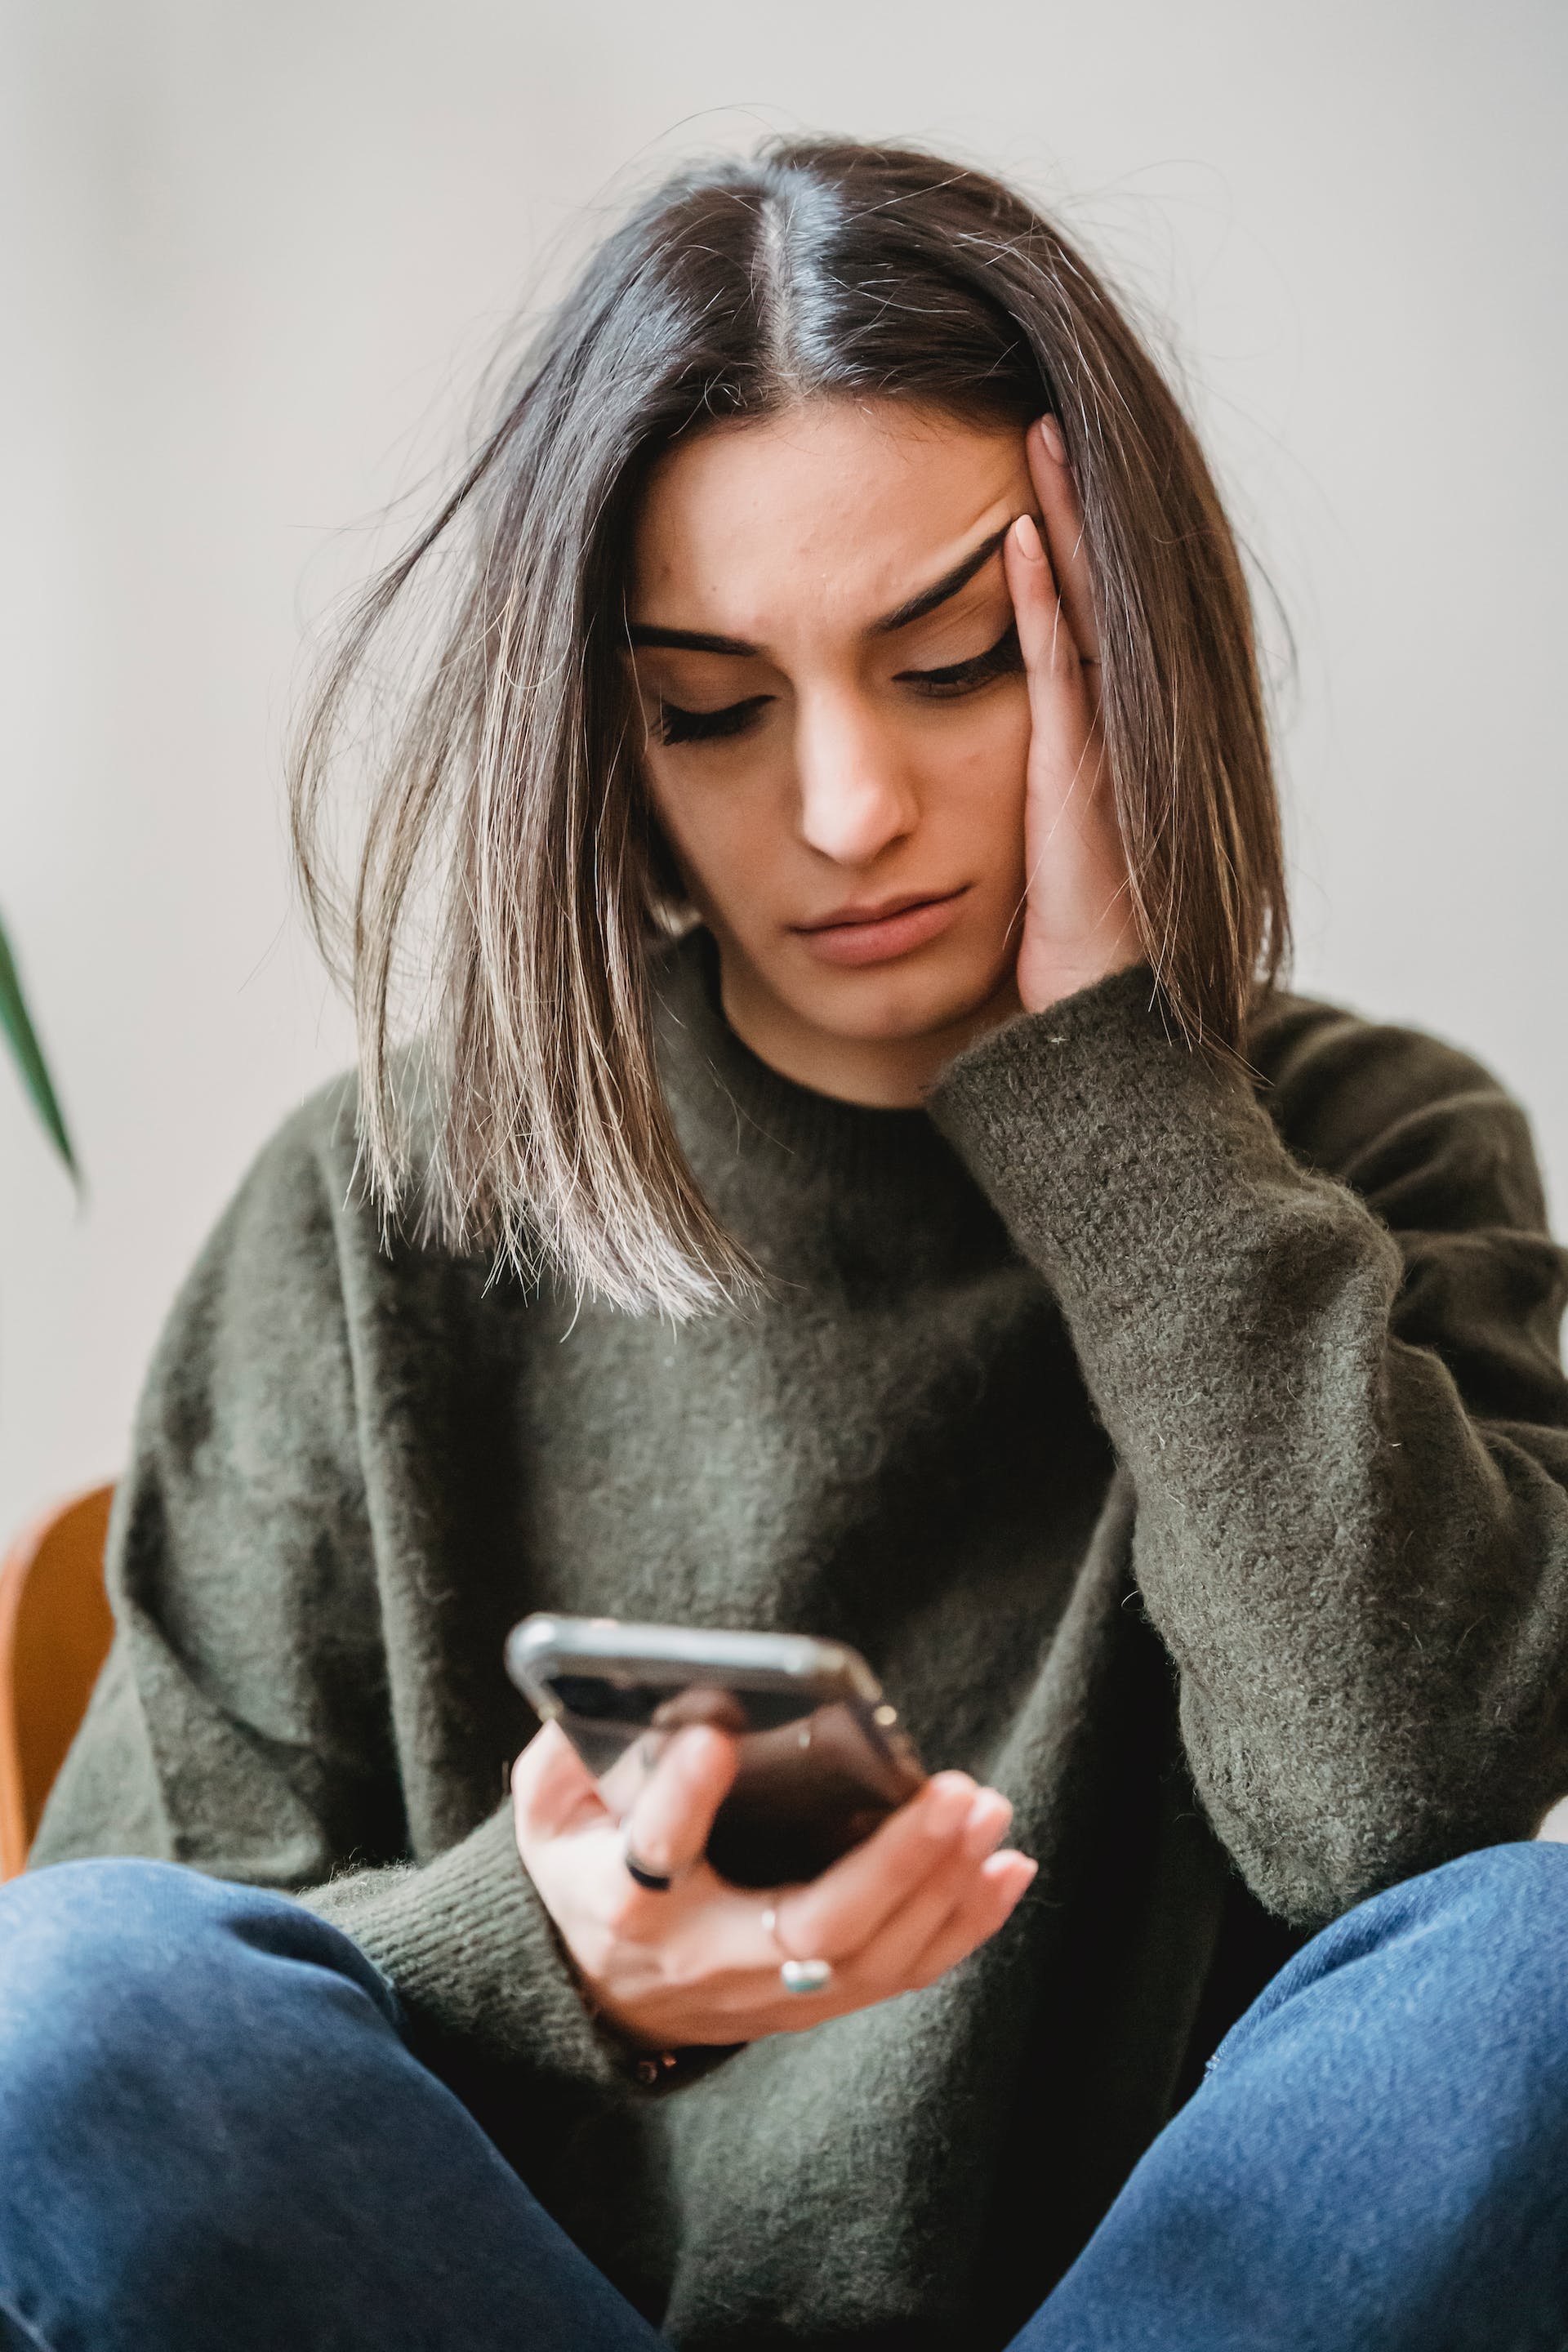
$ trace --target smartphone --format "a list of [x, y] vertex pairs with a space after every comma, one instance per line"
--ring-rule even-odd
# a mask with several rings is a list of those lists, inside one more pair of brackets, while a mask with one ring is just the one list
[[684, 1724], [709, 1721], [738, 1736], [739, 1771], [712, 1823], [705, 1855], [717, 1874], [739, 1886], [763, 1887], [810, 1880], [864, 1838], [921, 1786], [927, 1775], [868, 1664], [851, 1645], [802, 1635], [712, 1630], [535, 1612], [512, 1628], [505, 1647], [506, 1670], [542, 1717], [558, 1723], [596, 1780], [612, 1815], [623, 1820], [670, 1736]]

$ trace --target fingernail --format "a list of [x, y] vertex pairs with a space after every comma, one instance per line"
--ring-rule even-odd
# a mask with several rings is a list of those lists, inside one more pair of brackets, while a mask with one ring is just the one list
[[1037, 528], [1031, 517], [1026, 514], [1018, 516], [1013, 526], [1013, 537], [1021, 554], [1028, 561], [1038, 562], [1043, 560], [1044, 551]]
[[1053, 415], [1046, 415], [1039, 420], [1038, 427], [1041, 438], [1055, 461], [1059, 464], [1066, 462], [1065, 439], [1057, 418]]
[[668, 1740], [665, 1753], [674, 1755], [680, 1770], [704, 1773], [712, 1759], [714, 1739], [724, 1736], [716, 1726], [705, 1724], [689, 1724], [679, 1727]]
[[966, 1817], [972, 1802], [970, 1787], [956, 1783], [945, 1782], [932, 1790], [927, 1805], [927, 1825], [933, 1835], [944, 1836], [952, 1833]]
[[[1007, 1850], [988, 1857], [982, 1866], [983, 1875], [994, 1883], [1000, 1883], [1009, 1895], [1009, 1910], [1022, 1899], [1037, 1874], [1038, 1863], [1032, 1858], [1024, 1856], [1015, 1850]], [[1016, 1865], [1026, 1862], [1027, 1867], [1021, 1870]]]
[[966, 1838], [979, 1853], [995, 1845], [1010, 1823], [1013, 1812], [1011, 1802], [994, 1791], [987, 1791], [976, 1800], [970, 1809], [964, 1826]]

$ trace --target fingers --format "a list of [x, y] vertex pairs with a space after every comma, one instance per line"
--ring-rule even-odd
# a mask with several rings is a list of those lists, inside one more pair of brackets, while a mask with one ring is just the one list
[[1037, 419], [1026, 434], [1027, 461], [1044, 521], [1044, 535], [1050, 566], [1074, 644], [1081, 659], [1098, 662], [1100, 651], [1086, 540], [1081, 514], [1059, 425], [1054, 416]]
[[647, 1870], [677, 1875], [702, 1855], [715, 1814], [735, 1779], [740, 1753], [737, 1738], [709, 1725], [688, 1725], [669, 1738], [651, 1775], [624, 1820], [626, 1848]]
[[[858, 1949], [837, 1956], [834, 1973], [820, 1993], [778, 2001], [769, 1979], [776, 1965], [776, 1952], [767, 1950], [757, 2032], [800, 2030], [826, 2016], [925, 1987], [1001, 1928], [1036, 1874], [1037, 1863], [1016, 1851], [994, 1852], [1011, 1822], [1012, 1807], [998, 1791], [971, 1786], [972, 1794], [958, 1826], [912, 1891]], [[812, 1931], [806, 1898], [823, 1887], [820, 1880], [811, 1888], [795, 1890], [787, 1916], [783, 1901], [774, 1906], [777, 1938], [784, 1950], [799, 1958], [835, 1958], [823, 1937], [832, 1930]], [[759, 1994], [748, 1985], [745, 1997], [755, 2003]]]
[[1038, 1864], [1031, 1858], [1011, 1851], [993, 1854], [981, 1866], [978, 1886], [942, 1922], [923, 1949], [908, 1964], [905, 1980], [910, 1990], [921, 1989], [936, 1980], [995, 1933], [1005, 1924], [1034, 1880]]
[[1015, 522], [1005, 543], [1005, 563], [1026, 670], [1031, 716], [1028, 873], [1032, 887], [1040, 856], [1052, 846], [1057, 827], [1066, 819], [1078, 830], [1093, 822], [1092, 806], [1102, 771], [1100, 738], [1095, 706], [1066, 620], [1039, 533], [1031, 518], [1023, 515]]
[[[994, 1852], [1012, 1815], [1007, 1800], [960, 1771], [941, 1772], [857, 1848], [812, 1883], [774, 1891], [775, 1931], [764, 1927], [768, 1891], [734, 1888], [717, 1878], [702, 1859], [713, 1817], [734, 1780], [740, 1750], [733, 1736], [710, 1725], [688, 1725], [668, 1738], [622, 1822], [557, 1726], [548, 1724], [517, 1759], [512, 1775], [520, 1852], [604, 2013], [648, 2042], [750, 2040], [809, 2025], [931, 1981], [1000, 1927], [1033, 1870], [1022, 1856]], [[796, 1995], [780, 1986], [780, 1961], [785, 1957], [832, 1958], [836, 1972], [819, 1994]], [[641, 1864], [675, 1880], [668, 1893], [641, 1888], [624, 1868], [627, 1846]]]
[[947, 1860], [981, 1791], [969, 1775], [955, 1770], [935, 1774], [920, 1791], [884, 1821], [874, 1833], [810, 1884], [781, 1893], [775, 1902], [779, 1931], [786, 1948], [797, 1956], [845, 1959], [863, 1949], [938, 1864]]
[[740, 1750], [734, 1739], [708, 1726], [689, 1726], [670, 1736], [628, 1810], [612, 1811], [597, 1780], [556, 1723], [546, 1724], [518, 1757], [511, 1770], [513, 1808], [521, 1853], [531, 1869], [549, 1844], [584, 1832], [604, 1832], [604, 1853], [595, 1865], [601, 1879], [623, 1903], [643, 1893], [624, 1868], [623, 1843], [647, 1869], [675, 1876], [701, 1856], [713, 1817], [734, 1778]]
[[1004, 544], [1005, 567], [1037, 725], [1052, 713], [1070, 714], [1079, 733], [1087, 730], [1091, 709], [1079, 648], [1066, 614], [1044, 541], [1033, 518], [1024, 514], [1016, 520]]
[[1004, 542], [1005, 565], [1026, 667], [1031, 722], [1025, 814], [1026, 905], [1016, 973], [1018, 997], [1026, 1011], [1037, 1012], [1139, 958], [1142, 944], [1103, 729], [1092, 584], [1081, 516], [1055, 419], [1033, 425], [1026, 437], [1027, 457], [1043, 521], [1020, 515]]
[[997, 1790], [981, 1790], [947, 1857], [936, 1865], [853, 1959], [854, 1971], [884, 1985], [903, 1988], [911, 1981], [910, 1971], [938, 1932], [975, 1896], [978, 1868], [1001, 1843], [1012, 1818], [1012, 1805]]

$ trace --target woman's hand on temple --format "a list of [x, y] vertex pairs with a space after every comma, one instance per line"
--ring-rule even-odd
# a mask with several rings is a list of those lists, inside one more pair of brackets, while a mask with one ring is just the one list
[[1019, 517], [1005, 541], [1005, 562], [1028, 683], [1032, 720], [1024, 825], [1027, 891], [1016, 978], [1023, 1009], [1037, 1012], [1142, 958], [1100, 720], [1099, 646], [1081, 518], [1059, 428], [1052, 417], [1033, 424], [1027, 434], [1028, 462], [1044, 522], [1044, 540], [1032, 517]]
[[[814, 2024], [931, 1983], [1000, 1928], [1033, 1877], [1037, 1864], [1015, 1850], [997, 1851], [1012, 1814], [1007, 1800], [961, 1772], [943, 1771], [815, 1881], [774, 1889], [742, 1889], [719, 1877], [702, 1856], [711, 1822], [734, 1777], [739, 1751], [733, 1736], [709, 1726], [689, 1726], [670, 1738], [622, 1823], [605, 1808], [596, 1782], [558, 1727], [547, 1723], [517, 1759], [511, 1780], [518, 1852], [563, 1937], [595, 2009], [630, 2043], [649, 2050], [742, 2042]], [[831, 1960], [834, 1973], [822, 1991], [793, 1994], [781, 1984], [780, 1962], [786, 1957]], [[627, 1847], [644, 1866], [675, 1876], [668, 1891], [644, 1890], [624, 1866]], [[763, 1922], [770, 1905], [775, 1912], [775, 1938]]]

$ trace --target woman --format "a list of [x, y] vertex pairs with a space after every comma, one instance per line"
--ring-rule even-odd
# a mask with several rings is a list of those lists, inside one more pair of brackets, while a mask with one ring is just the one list
[[[1558, 2346], [1568, 2320], [1563, 1856], [1532, 1835], [1568, 1780], [1568, 1397], [1555, 1349], [1564, 1287], [1522, 1114], [1466, 1055], [1281, 991], [1288, 921], [1246, 588], [1193, 433], [1103, 285], [1050, 225], [986, 177], [921, 154], [810, 142], [680, 176], [609, 236], [541, 336], [459, 488], [361, 607], [301, 744], [294, 838], [323, 946], [348, 958], [363, 1028], [360, 1071], [315, 1095], [265, 1147], [183, 1286], [151, 1368], [110, 1541], [118, 1637], [26, 1876], [0, 1903], [1, 2304], [16, 2344], [901, 2347]], [[530, 1607], [814, 1632], [865, 1650], [935, 1772], [925, 1790], [816, 1883], [756, 1895], [717, 1880], [701, 1853], [735, 1751], [719, 1728], [685, 1730], [619, 1824], [553, 1726], [539, 1728], [500, 1668], [505, 1630]], [[321, 784], [369, 691], [376, 790], [352, 910], [321, 877]], [[395, 952], [426, 875], [438, 883], [435, 997], [415, 1049], [389, 1045]], [[384, 696], [425, 646], [405, 708]]]

